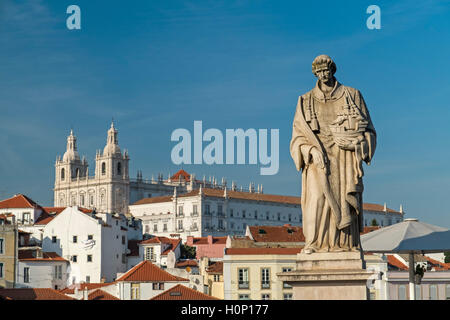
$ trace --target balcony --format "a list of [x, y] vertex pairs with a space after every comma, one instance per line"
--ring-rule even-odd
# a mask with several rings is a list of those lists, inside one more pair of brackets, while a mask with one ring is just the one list
[[192, 231], [198, 231], [198, 227], [197, 226], [193, 226], [189, 229]]
[[262, 282], [261, 284], [261, 288], [264, 289], [270, 289], [270, 283], [268, 282]]
[[239, 289], [249, 289], [249, 283], [248, 281], [244, 282], [245, 281], [240, 281], [238, 285]]
[[191, 215], [191, 217], [197, 217], [199, 215], [198, 212], [192, 212]]

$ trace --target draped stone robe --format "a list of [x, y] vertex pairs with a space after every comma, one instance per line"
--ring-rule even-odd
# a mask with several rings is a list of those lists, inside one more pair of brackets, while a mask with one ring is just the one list
[[[315, 252], [355, 251], [360, 249], [360, 243], [359, 234], [363, 227], [362, 192], [363, 194], [362, 169], [362, 161], [370, 164], [376, 145], [376, 134], [363, 98], [360, 92], [356, 89], [344, 86], [336, 81], [333, 89], [327, 97], [321, 90], [318, 83], [314, 89], [299, 97], [293, 124], [293, 130], [290, 151], [298, 171], [302, 170], [302, 195], [301, 200], [303, 219], [303, 230], [305, 237], [305, 248]], [[346, 103], [346, 97], [350, 97], [368, 124], [364, 133], [364, 139], [353, 151], [341, 149], [334, 141], [329, 126], [343, 111], [343, 107]], [[324, 157], [326, 164], [325, 171], [313, 163], [311, 151], [314, 146]]]

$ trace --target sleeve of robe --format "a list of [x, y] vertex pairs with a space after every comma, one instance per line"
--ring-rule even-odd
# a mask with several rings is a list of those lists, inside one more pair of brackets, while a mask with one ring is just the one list
[[301, 109], [301, 100], [305, 97], [300, 95], [297, 105], [293, 123], [292, 137], [290, 145], [290, 152], [297, 169], [299, 171], [303, 168], [305, 164], [309, 163], [310, 157], [310, 150], [314, 147], [308, 143], [307, 139], [301, 131], [300, 127], [299, 117], [303, 117], [303, 112]]
[[366, 151], [367, 156], [363, 160], [369, 165], [375, 152], [376, 146], [376, 132], [370, 117], [370, 115], [366, 105], [363, 97], [359, 90], [355, 90], [355, 95], [353, 98], [356, 105], [360, 107], [363, 114], [369, 123], [366, 129], [365, 136], [365, 140], [367, 141], [367, 145], [368, 149]]

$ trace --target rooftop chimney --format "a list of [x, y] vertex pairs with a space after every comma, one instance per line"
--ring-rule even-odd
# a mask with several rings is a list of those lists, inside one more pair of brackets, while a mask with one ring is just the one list
[[212, 235], [209, 235], [207, 236], [208, 244], [213, 244], [213, 236]]

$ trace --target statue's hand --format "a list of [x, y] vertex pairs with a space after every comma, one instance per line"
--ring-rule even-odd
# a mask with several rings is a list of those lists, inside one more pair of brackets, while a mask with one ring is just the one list
[[317, 165], [319, 168], [324, 169], [325, 167], [325, 163], [324, 158], [321, 152], [315, 147], [310, 150], [310, 151], [313, 161], [313, 163]]

